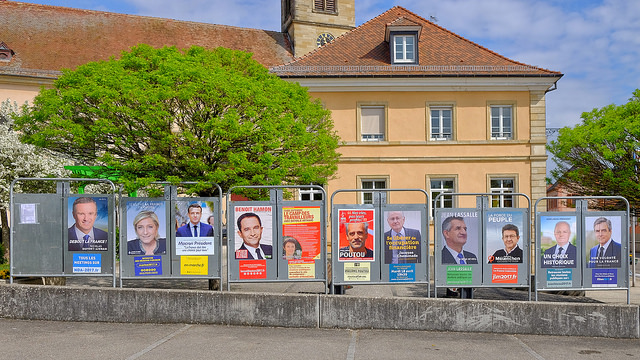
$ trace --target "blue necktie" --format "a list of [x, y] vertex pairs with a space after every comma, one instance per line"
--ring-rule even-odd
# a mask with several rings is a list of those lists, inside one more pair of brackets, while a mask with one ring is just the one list
[[464, 258], [463, 254], [460, 253], [456, 256], [460, 259], [459, 263], [462, 264], [466, 264], [465, 260], [464, 262]]
[[194, 225], [193, 230], [194, 228], [194, 237], [198, 237], [197, 226], [198, 225]]
[[83, 249], [85, 249], [89, 247], [88, 241], [89, 239], [89, 237], [88, 233], [87, 235], [84, 235], [83, 240], [84, 238]]

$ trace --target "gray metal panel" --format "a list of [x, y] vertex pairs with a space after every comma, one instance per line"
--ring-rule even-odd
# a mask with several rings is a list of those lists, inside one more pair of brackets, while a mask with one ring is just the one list
[[[63, 240], [64, 260], [64, 273], [71, 275], [114, 274], [113, 253], [115, 250], [115, 235], [112, 230], [115, 219], [115, 198], [113, 194], [82, 194], [64, 198], [64, 204], [62, 209], [64, 241]], [[96, 239], [99, 240], [106, 240], [106, 244], [96, 246], [97, 249], [103, 248], [106, 250], [80, 250], [78, 251], [70, 250], [69, 240], [69, 232], [74, 230], [68, 230], [75, 224], [72, 213], [73, 202], [80, 197], [89, 197], [96, 201], [98, 215], [94, 223], [94, 227], [107, 232], [107, 239]], [[96, 266], [95, 262], [99, 262], [99, 266]], [[88, 261], [95, 264], [87, 264]]]
[[[321, 201], [293, 201], [279, 202], [277, 214], [278, 222], [276, 227], [278, 235], [274, 247], [274, 255], [278, 260], [278, 280], [326, 280], [325, 266], [326, 260], [326, 227], [325, 200]], [[284, 236], [291, 236], [299, 243], [294, 246], [300, 247], [292, 259], [287, 259], [283, 246]]]
[[[381, 279], [380, 274], [380, 258], [381, 254], [379, 236], [376, 234], [381, 225], [377, 214], [379, 211], [372, 205], [334, 204], [332, 207], [332, 276], [334, 284], [378, 283]], [[345, 223], [360, 223], [362, 222], [373, 223], [373, 229], [369, 224], [369, 232], [365, 246], [373, 252], [373, 257], [351, 257], [349, 250], [340, 250], [348, 247], [348, 242], [345, 232]]]
[[[181, 198], [172, 202], [170, 219], [175, 219], [175, 231], [170, 231], [167, 238], [171, 248], [171, 276], [176, 277], [203, 278], [219, 278], [221, 275], [222, 255], [222, 240], [219, 235], [219, 229], [223, 226], [218, 214], [220, 207], [220, 199], [217, 197], [203, 197]], [[185, 238], [177, 237], [177, 228], [182, 224], [180, 220], [189, 221], [187, 212], [188, 206], [195, 202], [199, 203], [203, 208], [200, 222], [208, 224], [208, 216], [214, 216], [214, 226], [213, 237], [203, 237], [200, 233], [198, 238]], [[203, 268], [206, 262], [206, 275]], [[214, 253], [210, 253], [207, 249], [212, 249]], [[206, 256], [206, 260], [202, 261], [202, 256]], [[212, 242], [212, 248], [208, 243]]]
[[[435, 235], [435, 254], [436, 286], [442, 286], [459, 287], [463, 286], [474, 287], [482, 285], [482, 264], [478, 254], [482, 254], [481, 240], [483, 239], [481, 212], [478, 208], [449, 208], [447, 209], [436, 209], [435, 219], [438, 231]], [[463, 245], [462, 249], [466, 255], [464, 265], [458, 264], [450, 254], [450, 251], [444, 247], [445, 242], [442, 229], [442, 224], [448, 217], [458, 217], [462, 218], [466, 226], [466, 241]]]
[[[541, 212], [536, 215], [536, 290], [550, 290], [578, 288], [582, 288], [582, 261], [584, 254], [582, 235], [582, 220], [578, 212]], [[553, 252], [557, 243], [555, 231], [557, 225], [560, 232], [565, 228], [568, 223], [570, 232], [569, 241], [569, 250], [558, 258]], [[559, 232], [558, 236], [562, 236]]]
[[63, 251], [62, 200], [62, 196], [53, 194], [14, 194], [14, 206], [11, 217], [13, 237], [12, 250], [13, 254], [12, 271], [12, 276], [29, 275], [40, 275], [44, 276], [59, 275], [63, 274]]
[[[170, 203], [163, 198], [124, 198], [121, 207], [120, 232], [120, 258], [122, 271], [121, 278], [138, 278], [167, 277], [171, 276], [171, 247], [166, 235], [171, 234], [173, 221], [169, 217], [170, 215], [168, 209]], [[159, 222], [158, 235], [158, 251], [162, 249], [161, 243], [164, 242], [165, 253], [158, 253], [150, 255], [137, 254], [133, 252], [129, 253], [128, 248], [128, 242], [132, 247], [137, 248], [135, 244], [138, 238], [133, 223], [136, 216], [143, 211], [150, 211], [156, 214]]]
[[[245, 281], [277, 280], [277, 241], [274, 241], [278, 236], [276, 217], [277, 208], [275, 201], [253, 201], [231, 202], [229, 206], [229, 213], [227, 214], [228, 242], [227, 247], [229, 277], [231, 281]], [[243, 241], [242, 237], [238, 233], [237, 218], [245, 213], [253, 213], [259, 216], [262, 228], [259, 245], [270, 245], [272, 253], [270, 257], [262, 260], [252, 259], [248, 251], [242, 249]]]
[[[529, 284], [530, 243], [530, 225], [528, 209], [491, 209], [485, 211], [483, 216], [484, 226], [484, 244], [482, 253], [483, 275], [483, 285], [492, 286], [503, 286], [516, 285], [525, 286]], [[518, 248], [522, 251], [522, 256], [510, 256], [506, 254], [502, 228], [512, 229], [508, 225], [516, 225], [518, 237], [516, 247], [512, 251], [512, 255]], [[506, 236], [516, 235], [516, 230], [506, 230]], [[507, 241], [515, 241], [507, 237]]]
[[[380, 248], [381, 278], [382, 282], [398, 283], [403, 282], [425, 282], [429, 281], [428, 271], [429, 267], [429, 238], [427, 230], [428, 220], [426, 204], [407, 204], [397, 205], [383, 205], [380, 212], [380, 226], [377, 233], [380, 240]], [[392, 227], [403, 227], [404, 237], [400, 238], [392, 236]], [[394, 212], [401, 212], [403, 217], [399, 218], [399, 213]]]
[[[592, 211], [583, 213], [584, 219], [584, 255], [583, 286], [586, 288], [627, 288], [629, 285], [629, 265], [628, 256], [629, 252], [628, 245], [628, 233], [627, 228], [628, 220], [626, 212], [618, 211], [601, 211], [599, 212]], [[611, 242], [603, 259], [599, 260], [597, 255], [599, 244], [594, 231], [594, 222], [601, 217], [608, 219], [611, 223]], [[602, 223], [599, 227], [607, 224]]]

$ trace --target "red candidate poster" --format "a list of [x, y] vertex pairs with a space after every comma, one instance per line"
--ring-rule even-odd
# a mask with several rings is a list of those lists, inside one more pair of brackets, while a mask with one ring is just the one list
[[375, 211], [372, 209], [339, 209], [339, 216], [340, 231], [339, 238], [339, 261], [375, 261], [375, 241], [374, 236], [375, 232], [374, 225]]
[[282, 259], [291, 260], [299, 260], [297, 259], [311, 260], [320, 259], [321, 249], [321, 211], [320, 207], [282, 207], [282, 232], [283, 236], [282, 243], [282, 247], [279, 254]]

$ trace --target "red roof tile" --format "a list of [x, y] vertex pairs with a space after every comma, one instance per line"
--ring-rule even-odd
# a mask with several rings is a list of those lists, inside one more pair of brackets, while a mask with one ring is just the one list
[[[285, 77], [314, 76], [529, 76], [562, 76], [561, 73], [536, 67], [511, 60], [457, 35], [401, 7], [396, 6], [373, 19], [346, 33], [324, 46], [288, 64], [272, 68], [273, 72]], [[418, 43], [418, 65], [391, 65], [389, 42], [385, 41], [386, 25], [401, 26], [422, 26]]]
[[113, 56], [118, 57], [121, 52], [141, 43], [145, 43], [155, 47], [174, 46], [183, 49], [196, 45], [211, 49], [221, 46], [233, 49], [252, 52], [256, 60], [268, 67], [286, 63], [293, 59], [290, 43], [284, 33], [271, 31], [149, 17], [68, 8], [7, 1], [0, 1], [0, 40], [16, 53], [13, 60], [7, 63], [0, 63], [0, 73], [7, 73], [53, 77], [62, 68], [74, 68], [89, 61], [106, 60]]

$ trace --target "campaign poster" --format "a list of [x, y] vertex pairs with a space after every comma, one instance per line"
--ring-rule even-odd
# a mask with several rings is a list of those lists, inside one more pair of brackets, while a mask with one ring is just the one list
[[235, 216], [233, 228], [235, 259], [240, 260], [254, 260], [271, 259], [273, 255], [272, 222], [273, 217], [272, 206], [235, 206], [234, 211]]
[[267, 277], [266, 260], [247, 260], [239, 262], [239, 279], [243, 280], [266, 279]]
[[166, 206], [164, 201], [130, 201], [126, 203], [127, 239], [127, 255], [164, 255], [167, 251], [166, 231], [167, 227], [166, 220]]
[[180, 256], [180, 275], [208, 275], [208, 256]]
[[175, 208], [176, 255], [187, 256], [214, 255], [214, 247], [215, 217], [213, 213], [213, 203], [209, 201], [184, 200], [186, 201], [176, 201]]
[[375, 231], [374, 227], [375, 211], [372, 209], [340, 209], [338, 214], [339, 220], [339, 252], [338, 261], [375, 261]]
[[622, 216], [587, 216], [585, 219], [586, 248], [589, 249], [586, 253], [586, 263], [588, 268], [620, 268], [622, 264]]
[[486, 223], [485, 236], [487, 253], [486, 263], [493, 264], [516, 264], [523, 263], [524, 256], [523, 251], [524, 246], [522, 237], [524, 228], [524, 212], [505, 211], [503, 212], [490, 212], [486, 214]]
[[441, 264], [455, 265], [478, 264], [479, 244], [479, 211], [447, 211], [445, 212], [440, 212], [440, 229], [441, 233], [436, 235], [442, 238], [441, 259]]
[[109, 213], [107, 197], [96, 197], [77, 196], [68, 198], [68, 229], [67, 233], [68, 251], [108, 251], [108, 215]]
[[422, 220], [422, 215], [421, 211], [403, 211], [394, 210], [390, 211], [384, 211], [384, 231], [382, 244], [384, 255], [384, 264], [421, 263], [422, 235], [421, 237]]
[[282, 248], [279, 255], [282, 259], [290, 261], [295, 260], [313, 260], [320, 259], [321, 255], [321, 207], [282, 207]]
[[[540, 238], [541, 268], [576, 268], [576, 262], [578, 250], [576, 245], [577, 239], [576, 231], [577, 221], [576, 216], [552, 216], [540, 216]], [[560, 272], [553, 276], [557, 276], [553, 280], [558, 280], [561, 273]], [[561, 281], [568, 281], [566, 278]]]

